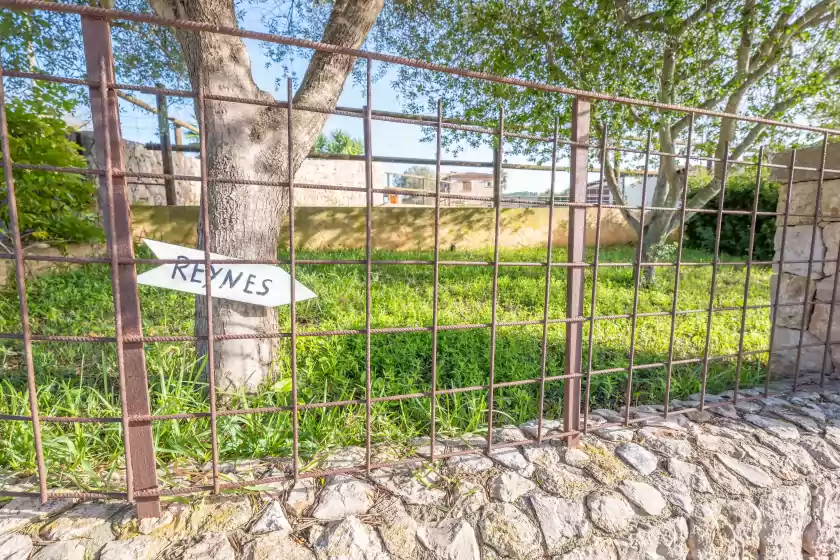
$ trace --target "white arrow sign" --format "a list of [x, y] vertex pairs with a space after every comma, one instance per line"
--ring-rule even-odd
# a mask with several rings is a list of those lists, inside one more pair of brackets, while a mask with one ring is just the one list
[[[222, 264], [211, 264], [211, 293], [213, 297], [270, 307], [274, 307], [291, 303], [290, 288], [290, 275], [279, 267], [263, 264]], [[187, 263], [181, 264], [165, 264], [139, 275], [137, 280], [140, 284], [182, 291], [200, 295], [206, 295], [205, 280], [205, 267], [203, 263]], [[204, 259], [203, 251], [147, 239], [142, 239], [157, 258], [166, 259], [191, 260]], [[305, 286], [296, 281], [295, 286], [296, 301], [303, 301], [317, 296]], [[211, 259], [231, 260], [233, 257], [210, 253]]]

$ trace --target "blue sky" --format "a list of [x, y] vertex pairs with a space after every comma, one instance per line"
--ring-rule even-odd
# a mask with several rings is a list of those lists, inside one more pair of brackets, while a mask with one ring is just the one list
[[[435, 142], [422, 142], [422, 128], [418, 126], [372, 121], [372, 140], [374, 155], [431, 158], [435, 156]], [[279, 100], [286, 100], [285, 86], [279, 92], [275, 85], [277, 78], [284, 76], [282, 66], [269, 60], [258, 41], [245, 40], [251, 60], [253, 76], [258, 86], [271, 93]], [[121, 102], [123, 133], [125, 139], [144, 142], [157, 141], [157, 117], [125, 102]], [[542, 192], [548, 190], [550, 183], [550, 172], [542, 171], [508, 170], [508, 191], [521, 191]], [[372, 94], [374, 109], [400, 112], [403, 108], [397, 93], [391, 86], [397, 73], [392, 66], [384, 76], [375, 82]], [[329, 118], [324, 129], [325, 134], [341, 128], [360, 140], [363, 136], [361, 119], [333, 115]], [[492, 161], [492, 150], [486, 146], [475, 148], [464, 144], [456, 159], [451, 153], [444, 153], [443, 158], [476, 161]], [[339, 100], [339, 105], [361, 107], [365, 100], [364, 90], [349, 79]], [[242, 27], [253, 31], [266, 31], [259, 18], [259, 12], [251, 10], [246, 15]], [[170, 109], [170, 114], [188, 122], [195, 122], [191, 105], [179, 105]], [[298, 77], [303, 77], [309, 60], [299, 56], [292, 61], [291, 68]], [[567, 189], [569, 182], [568, 172], [557, 172], [557, 192]], [[403, 172], [408, 166], [404, 164], [381, 164], [385, 172]], [[510, 163], [533, 163], [523, 156], [511, 156], [504, 159]], [[491, 172], [490, 168], [485, 169], [444, 167], [443, 171], [465, 170]], [[154, 96], [137, 95], [153, 105]], [[567, 165], [568, 161], [558, 161], [558, 165]], [[597, 175], [591, 175], [591, 179], [597, 179]]]

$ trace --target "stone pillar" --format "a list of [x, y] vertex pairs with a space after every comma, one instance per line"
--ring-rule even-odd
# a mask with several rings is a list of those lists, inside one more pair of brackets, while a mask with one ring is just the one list
[[[800, 373], [819, 373], [822, 368], [837, 263], [822, 261], [837, 259], [840, 242], [840, 174], [825, 173], [822, 188], [821, 216], [817, 221], [810, 283], [807, 279], [808, 263], [791, 261], [807, 261], [811, 254], [811, 241], [814, 234], [814, 217], [818, 183], [817, 173], [797, 170], [791, 188], [791, 199], [784, 246], [781, 246], [784, 215], [777, 218], [774, 261], [780, 260], [783, 251], [785, 263], [783, 270], [779, 271], [779, 264], [773, 264], [770, 303], [774, 303], [778, 291], [780, 305], [798, 304], [792, 307], [779, 307], [774, 328], [774, 348], [797, 346], [802, 338], [803, 346], [799, 367]], [[773, 353], [771, 369], [774, 375], [791, 377], [795, 375], [796, 348]], [[777, 212], [785, 212], [789, 174], [787, 169], [773, 168], [772, 178], [780, 184]], [[821, 146], [798, 151], [796, 166], [818, 168], [821, 155]], [[827, 375], [840, 370], [840, 344], [831, 347], [830, 357], [824, 365]], [[840, 286], [831, 328], [831, 342], [840, 343]], [[840, 145], [829, 145], [825, 168], [840, 168]], [[790, 160], [790, 152], [776, 155], [771, 161], [786, 166]]]

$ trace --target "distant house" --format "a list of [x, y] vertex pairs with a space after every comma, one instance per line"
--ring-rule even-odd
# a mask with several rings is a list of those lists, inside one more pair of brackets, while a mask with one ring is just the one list
[[[444, 177], [441, 186], [442, 192], [453, 194], [487, 197], [494, 197], [494, 174], [471, 172], [464, 172], [462, 173], [453, 173]], [[447, 206], [492, 206], [492, 201], [486, 201], [466, 200], [447, 198], [443, 198], [440, 205]]]
[[468, 194], [482, 196], [493, 196], [493, 184], [494, 178], [493, 174], [470, 172], [463, 173], [454, 173], [444, 177], [450, 184], [450, 192], [453, 194]]
[[[612, 204], [612, 196], [608, 186], [605, 181], [603, 186], [603, 190], [601, 193], [601, 185], [599, 181], [592, 181], [587, 184], [586, 197], [586, 204], [598, 204], [599, 194], [602, 194], [601, 199], [601, 204]], [[567, 190], [557, 194], [557, 201], [562, 202], [569, 202], [569, 191]]]

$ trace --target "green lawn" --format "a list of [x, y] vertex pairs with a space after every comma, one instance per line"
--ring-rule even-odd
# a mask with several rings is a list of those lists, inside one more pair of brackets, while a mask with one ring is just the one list
[[[115, 352], [111, 344], [36, 343], [34, 355], [41, 415], [119, 416]], [[89, 265], [71, 272], [46, 276], [27, 283], [32, 331], [39, 334], [113, 335], [113, 310], [107, 265]], [[299, 402], [310, 402], [364, 398], [364, 336], [302, 337], [298, 340]], [[93, 473], [119, 465], [122, 455], [120, 424], [44, 424], [43, 433], [51, 484], [72, 481], [94, 489], [99, 483]], [[301, 331], [364, 327], [364, 266], [352, 265], [298, 266], [298, 278], [320, 296], [297, 306]], [[146, 353], [154, 414], [207, 411], [206, 383], [200, 380], [192, 343], [147, 345]], [[431, 325], [432, 266], [374, 266], [372, 323], [374, 327]], [[427, 333], [372, 336], [372, 386], [375, 397], [430, 390], [431, 336]], [[440, 325], [490, 322], [492, 266], [440, 268]], [[219, 418], [220, 457], [281, 456], [291, 453], [289, 413]], [[443, 332], [439, 333], [439, 388], [479, 385], [488, 382], [490, 328]], [[321, 446], [357, 444], [364, 441], [364, 405], [302, 411], [300, 416], [301, 452], [308, 456]], [[542, 319], [545, 271], [540, 267], [502, 267], [499, 276], [499, 322]], [[495, 378], [499, 382], [539, 377], [542, 327], [499, 327]], [[141, 286], [144, 333], [150, 335], [193, 334], [193, 297], [186, 294]], [[209, 423], [205, 420], [156, 422], [154, 429], [160, 464], [209, 460]], [[430, 401], [426, 398], [374, 404], [373, 441], [401, 441], [428, 432]], [[485, 425], [486, 394], [470, 392], [439, 398], [438, 426], [441, 433], [480, 432]], [[5, 414], [29, 414], [20, 343], [5, 341], [0, 346], [0, 411]], [[593, 369], [628, 366], [630, 320], [618, 319], [595, 322]], [[633, 298], [632, 267], [600, 269], [598, 281], [597, 315], [629, 314]], [[0, 422], [0, 433], [0, 467], [21, 471], [34, 471], [31, 426], [26, 422]], [[636, 364], [666, 361], [669, 347], [670, 316], [638, 320]], [[538, 384], [499, 389], [496, 393], [497, 423], [520, 423], [536, 416]], [[703, 356], [707, 313], [677, 316], [674, 359]], [[232, 397], [235, 407], [289, 405], [288, 341], [282, 341], [277, 382], [258, 395]], [[683, 269], [678, 309], [707, 309], [712, 267]], [[712, 355], [738, 352], [741, 311], [727, 311], [714, 314], [711, 345]], [[662, 268], [652, 286], [642, 289], [638, 312], [671, 311], [674, 268]], [[742, 305], [746, 269], [726, 266], [718, 274], [716, 308]], [[592, 406], [620, 406], [624, 400], [626, 373], [592, 377]], [[665, 367], [634, 373], [633, 402], [662, 402], [665, 390]], [[747, 313], [745, 349], [758, 350], [768, 347], [769, 309], [758, 309]], [[672, 398], [684, 397], [700, 389], [700, 364], [673, 367]], [[549, 328], [548, 376], [562, 374], [565, 326], [560, 323]], [[11, 291], [0, 293], [0, 332], [20, 332], [17, 295]], [[552, 275], [550, 317], [559, 318], [565, 315], [566, 269], [555, 268]], [[733, 386], [735, 361], [712, 361], [708, 389], [719, 392]], [[750, 304], [768, 304], [770, 269], [757, 268], [752, 275]], [[561, 414], [562, 381], [546, 384], [547, 417]], [[742, 386], [762, 382], [764, 354], [743, 365]], [[508, 261], [543, 261], [545, 249], [505, 251], [501, 259]], [[603, 249], [602, 262], [632, 262], [632, 247]], [[300, 252], [298, 258], [363, 258], [362, 251]], [[375, 259], [431, 259], [431, 252], [375, 253]], [[492, 253], [443, 252], [446, 260], [490, 260]], [[684, 261], [710, 260], [707, 254], [685, 250]], [[592, 271], [587, 271], [585, 314], [589, 314]], [[288, 328], [288, 307], [279, 309], [284, 330]], [[554, 260], [565, 261], [565, 251], [557, 250]]]

